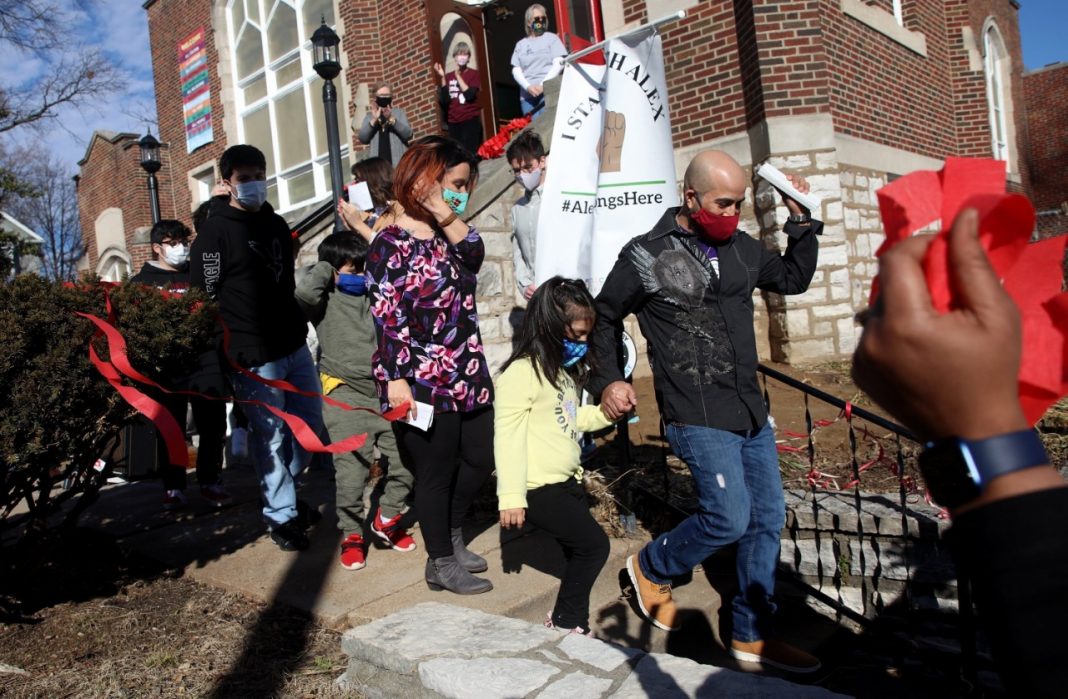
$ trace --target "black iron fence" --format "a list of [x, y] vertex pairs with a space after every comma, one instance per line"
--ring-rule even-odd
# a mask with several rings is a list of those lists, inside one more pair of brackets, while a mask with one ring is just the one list
[[[938, 652], [941, 665], [956, 665], [963, 680], [972, 687], [978, 687], [977, 632], [968, 586], [957, 574], [942, 536], [948, 525], [948, 514], [927, 498], [915, 461], [920, 445], [907, 429], [881, 416], [762, 364], [759, 368], [765, 400], [773, 417], [793, 413], [794, 426], [779, 418], [777, 438], [787, 481], [788, 511], [781, 579], [795, 585], [802, 594], [830, 608], [839, 620], [847, 619], [868, 632], [892, 628], [916, 653]], [[689, 515], [692, 503], [676, 496], [669, 481], [667, 441], [661, 452], [664, 482], [662, 488], [650, 488], [635, 480], [636, 507], [646, 503], [680, 518]], [[773, 393], [783, 402], [782, 391], [795, 392], [802, 408], [774, 404]], [[830, 434], [844, 428], [845, 438]], [[804, 429], [796, 429], [798, 412]]]

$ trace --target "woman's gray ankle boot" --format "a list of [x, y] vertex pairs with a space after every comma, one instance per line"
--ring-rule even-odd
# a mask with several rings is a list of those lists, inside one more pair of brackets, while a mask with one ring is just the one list
[[457, 560], [468, 572], [475, 573], [485, 572], [488, 568], [488, 564], [485, 559], [467, 548], [464, 542], [462, 528], [451, 528], [451, 537], [454, 555]]
[[445, 589], [457, 594], [467, 595], [484, 593], [494, 589], [491, 581], [476, 577], [466, 570], [457, 560], [456, 556], [449, 556], [436, 559], [427, 559], [425, 574], [426, 583], [431, 591], [438, 591]]

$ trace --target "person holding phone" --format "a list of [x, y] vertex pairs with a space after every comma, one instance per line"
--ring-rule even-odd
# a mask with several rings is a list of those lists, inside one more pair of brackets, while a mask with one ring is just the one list
[[394, 222], [399, 209], [393, 197], [393, 168], [388, 161], [377, 157], [371, 157], [353, 164], [351, 171], [355, 181], [346, 188], [347, 198], [339, 200], [337, 210], [347, 228], [361, 236], [369, 243], [382, 228]]
[[357, 132], [358, 141], [369, 146], [372, 155], [383, 159], [396, 167], [407, 148], [412, 135], [412, 129], [403, 109], [394, 105], [391, 86], [385, 82], [375, 85], [372, 102]]

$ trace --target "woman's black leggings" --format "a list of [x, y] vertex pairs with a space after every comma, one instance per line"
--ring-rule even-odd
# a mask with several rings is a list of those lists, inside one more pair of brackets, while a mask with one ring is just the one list
[[428, 556], [433, 559], [453, 555], [450, 528], [459, 527], [463, 517], [483, 484], [494, 468], [493, 441], [494, 410], [490, 407], [471, 413], [449, 412], [435, 414], [432, 428], [427, 432], [400, 422], [394, 423], [399, 449], [405, 464], [415, 476], [414, 504]]

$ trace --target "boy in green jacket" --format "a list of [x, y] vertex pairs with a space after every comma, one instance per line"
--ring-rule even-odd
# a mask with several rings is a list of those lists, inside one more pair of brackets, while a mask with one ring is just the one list
[[365, 431], [369, 438], [360, 450], [334, 455], [338, 525], [345, 537], [341, 545], [340, 564], [349, 571], [365, 568], [367, 546], [363, 537], [365, 521], [364, 491], [376, 444], [386, 480], [379, 507], [370, 524], [370, 531], [395, 550], [408, 552], [416, 548], [416, 543], [401, 525], [402, 513], [413, 486], [413, 474], [401, 463], [391, 425], [378, 414], [380, 406], [372, 374], [371, 356], [377, 344], [364, 272], [368, 244], [355, 233], [346, 231], [330, 234], [318, 247], [319, 262], [308, 269], [296, 288], [295, 296], [316, 328], [321, 355], [319, 365], [323, 394], [348, 405], [371, 410], [345, 410], [325, 403], [323, 416], [331, 443]]

